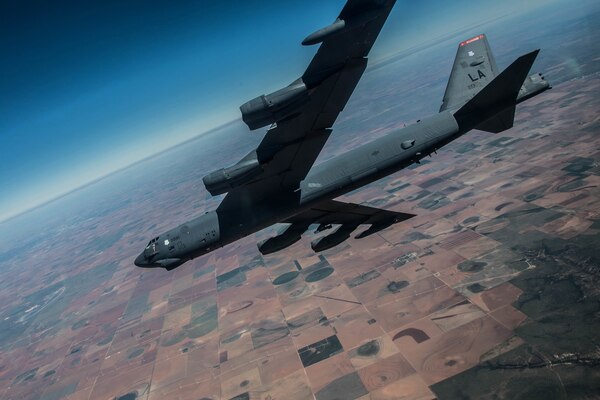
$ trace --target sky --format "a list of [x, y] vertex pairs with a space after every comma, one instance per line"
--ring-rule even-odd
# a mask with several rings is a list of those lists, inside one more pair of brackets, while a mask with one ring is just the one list
[[[103, 176], [239, 117], [239, 106], [253, 97], [276, 90], [300, 76], [317, 48], [300, 46], [303, 37], [333, 21], [344, 4], [343, 0], [314, 0], [176, 1], [37, 1], [3, 1], [0, 7], [0, 191], [0, 221], [4, 220]], [[376, 60], [482, 21], [513, 13], [524, 12], [549, 2], [545, 0], [478, 0], [435, 0], [410, 2], [399, 0], [369, 58]]]

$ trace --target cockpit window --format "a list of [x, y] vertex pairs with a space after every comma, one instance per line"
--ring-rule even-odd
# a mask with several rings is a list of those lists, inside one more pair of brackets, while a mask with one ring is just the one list
[[159, 237], [157, 237], [149, 241], [148, 245], [146, 246], [148, 247], [159, 240]]

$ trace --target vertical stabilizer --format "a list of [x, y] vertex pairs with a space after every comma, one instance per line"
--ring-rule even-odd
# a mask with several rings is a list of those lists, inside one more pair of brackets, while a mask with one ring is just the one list
[[459, 45], [449, 81], [444, 96], [443, 103], [439, 111], [454, 110], [459, 108], [467, 102], [497, 76], [498, 72], [496, 63], [485, 35], [481, 34], [470, 39], [463, 41]]

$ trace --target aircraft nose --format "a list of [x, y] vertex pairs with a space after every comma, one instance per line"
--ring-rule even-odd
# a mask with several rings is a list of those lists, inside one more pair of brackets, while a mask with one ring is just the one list
[[139, 267], [147, 267], [148, 265], [143, 253], [140, 253], [136, 258], [134, 262], [135, 265]]

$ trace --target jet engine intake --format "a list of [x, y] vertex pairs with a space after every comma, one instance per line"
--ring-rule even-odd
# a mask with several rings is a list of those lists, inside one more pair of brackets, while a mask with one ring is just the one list
[[243, 104], [240, 108], [243, 120], [251, 130], [254, 130], [266, 126], [289, 117], [295, 114], [301, 106], [305, 104], [309, 99], [308, 90], [302, 79], [298, 79], [284, 88], [267, 95], [262, 95]]
[[219, 195], [229, 191], [233, 188], [241, 185], [249, 181], [259, 175], [263, 170], [262, 166], [256, 158], [244, 159], [230, 167], [220, 169], [211, 173], [203, 178], [203, 181], [206, 188], [213, 196]]

